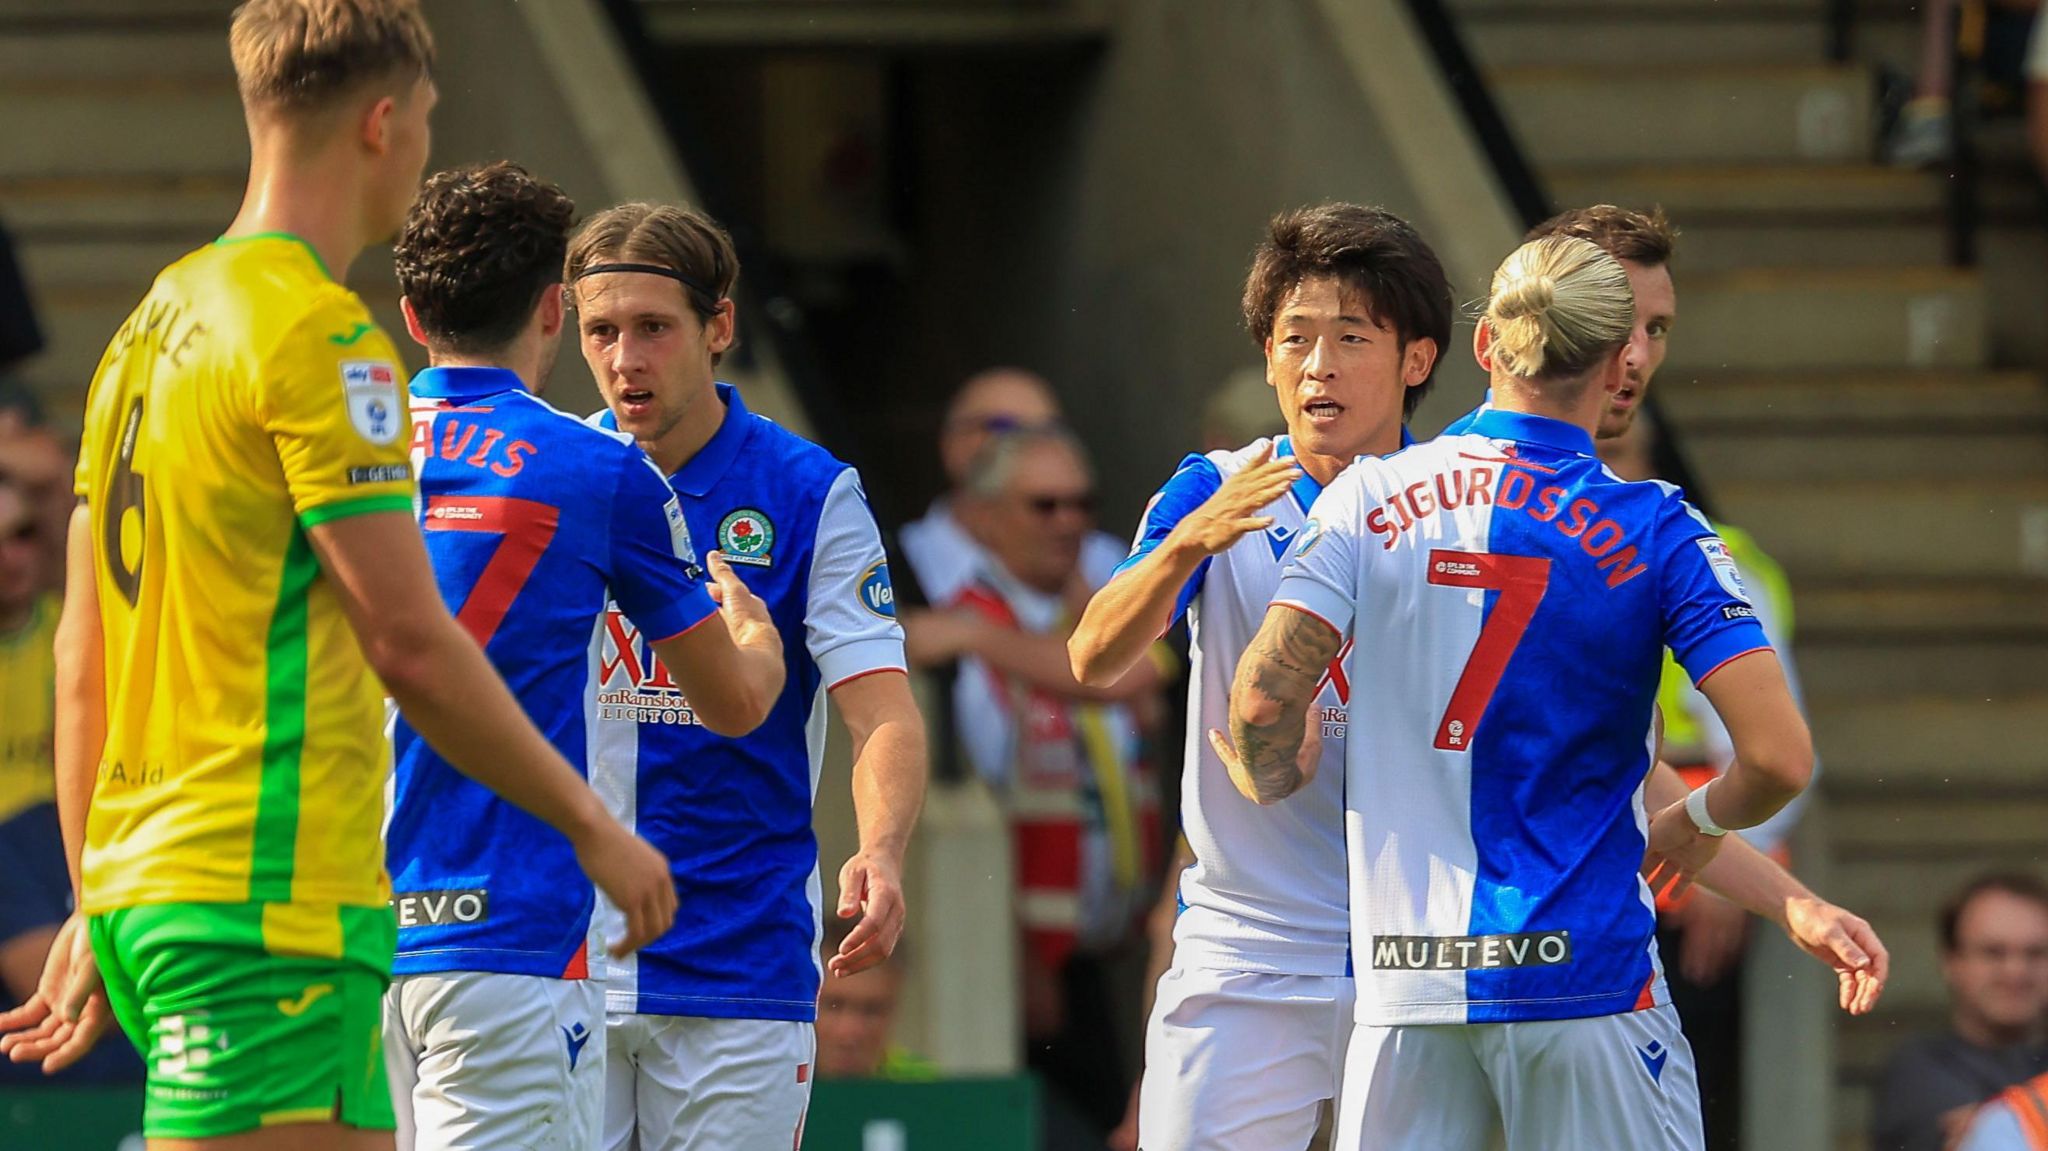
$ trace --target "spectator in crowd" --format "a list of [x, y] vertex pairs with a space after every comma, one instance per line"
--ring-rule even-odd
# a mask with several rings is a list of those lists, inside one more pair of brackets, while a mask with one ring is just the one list
[[[52, 940], [70, 912], [72, 893], [55, 805], [53, 746], [55, 675], [53, 648], [60, 602], [48, 589], [41, 540], [44, 530], [30, 497], [19, 485], [0, 478], [0, 998], [10, 1008], [34, 994]], [[125, 1044], [103, 1044], [59, 1081], [139, 1079], [141, 1068], [133, 1049]], [[43, 1082], [39, 1067], [0, 1061], [0, 1082]]]
[[[898, 534], [903, 559], [917, 582], [925, 602], [937, 606], [951, 603], [984, 563], [983, 551], [965, 517], [972, 512], [972, 502], [958, 497], [973, 459], [991, 439], [1011, 431], [1036, 430], [1060, 426], [1064, 419], [1057, 399], [1046, 380], [1021, 368], [999, 367], [978, 372], [962, 383], [949, 403], [940, 428], [939, 453], [950, 490], [933, 501], [925, 516], [904, 526]], [[1091, 531], [1085, 538], [1075, 594], [1080, 602], [1107, 580], [1126, 552], [1123, 542], [1104, 533]]]
[[[1673, 999], [1696, 1054], [1709, 1148], [1735, 1148], [1740, 1130], [1742, 960], [1750, 937], [1752, 917], [1734, 903], [1695, 886], [1675, 896], [1659, 895], [1659, 945]], [[1701, 786], [1728, 768], [1734, 757], [1733, 742], [1705, 698], [1667, 651], [1658, 696], [1664, 720], [1663, 756], [1693, 788]], [[1793, 608], [1789, 583], [1781, 567], [1743, 530], [1716, 520], [1714, 526], [1735, 564], [1746, 593], [1778, 657], [1795, 700], [1801, 694], [1792, 649]], [[1632, 481], [1671, 478], [1658, 474], [1660, 427], [1652, 410], [1641, 410], [1623, 435], [1598, 441], [1599, 455], [1619, 477]], [[1770, 820], [1738, 834], [1783, 866], [1790, 867], [1788, 838], [1805, 806], [1797, 799]]]
[[2048, 1151], [2048, 1072], [2008, 1089], [1999, 1096], [1976, 1110], [1956, 1151]]
[[1287, 432], [1283, 414], [1274, 401], [1273, 388], [1266, 382], [1263, 367], [1255, 365], [1234, 371], [1204, 404], [1200, 431], [1201, 453], [1222, 450], [1233, 451], [1262, 437], [1277, 437]]
[[1876, 1099], [1874, 1151], [1947, 1151], [1970, 1122], [1977, 1108], [2009, 1088], [2048, 1071], [2048, 1043], [2044, 1043], [2044, 1013], [2048, 1013], [2048, 885], [2029, 873], [1987, 875], [1967, 885], [1945, 906], [1940, 919], [1941, 970], [1952, 997], [1951, 1030], [1910, 1040], [1892, 1056]]
[[[822, 985], [816, 1021], [817, 1072], [820, 1079], [880, 1079], [896, 1081], [926, 1081], [939, 1077], [936, 1065], [891, 1042], [906, 976], [907, 948], [901, 943], [883, 963], [849, 974], [828, 973]], [[825, 929], [824, 956], [835, 955], [857, 921], [828, 918]]]
[[1986, 87], [1965, 96], [1982, 104], [1984, 111], [1995, 114], [2013, 112], [2023, 57], [2042, 0], [1931, 0], [1922, 6], [1921, 60], [1913, 91], [1885, 145], [1886, 159], [1901, 167], [1925, 167], [1947, 162], [1952, 156], [1951, 98], [1958, 55], [1973, 59]]
[[1089, 1121], [1099, 1137], [1123, 1118], [1135, 1067], [1125, 1056], [1124, 1024], [1137, 1022], [1136, 965], [1144, 944], [1139, 919], [1157, 880], [1157, 806], [1132, 707], [1118, 700], [1155, 699], [1163, 678], [1156, 661], [1145, 661], [1111, 689], [1087, 689], [1073, 679], [1063, 645], [1075, 614], [1064, 592], [1075, 580], [1092, 523], [1093, 477], [1080, 445], [1064, 428], [1043, 426], [1000, 436], [984, 446], [967, 471], [963, 495], [983, 557], [949, 611], [905, 614], [907, 649], [914, 664], [964, 658], [954, 693], [954, 709], [967, 758], [1007, 811], [1014, 844], [1028, 1062]]
[[17, 486], [31, 506], [42, 556], [40, 569], [44, 589], [53, 592], [61, 591], [66, 529], [75, 500], [71, 488], [73, 458], [53, 431], [46, 425], [39, 401], [24, 385], [0, 377], [0, 477]]

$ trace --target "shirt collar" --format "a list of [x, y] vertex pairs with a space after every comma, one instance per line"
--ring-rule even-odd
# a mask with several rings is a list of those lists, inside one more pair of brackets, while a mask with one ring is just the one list
[[412, 379], [410, 389], [413, 395], [430, 399], [457, 400], [476, 399], [508, 391], [526, 392], [525, 384], [516, 373], [504, 368], [471, 366], [428, 367]]
[[[1317, 497], [1322, 493], [1323, 486], [1304, 468], [1297, 480], [1290, 490], [1303, 512], [1312, 507]], [[1282, 434], [1275, 439], [1274, 458], [1292, 458], [1295, 454], [1290, 435]], [[1404, 423], [1401, 428], [1400, 444], [1402, 448], [1413, 446], [1415, 441], [1408, 427]]]
[[675, 488], [695, 498], [704, 498], [730, 468], [751, 431], [749, 413], [737, 389], [731, 384], [720, 382], [715, 385], [717, 398], [725, 405], [726, 412], [719, 427], [710, 440], [675, 472], [672, 478]]
[[1469, 429], [1469, 433], [1486, 437], [1541, 445], [1565, 452], [1591, 456], [1595, 454], [1594, 440], [1584, 429], [1552, 418], [1488, 407], [1478, 413]]

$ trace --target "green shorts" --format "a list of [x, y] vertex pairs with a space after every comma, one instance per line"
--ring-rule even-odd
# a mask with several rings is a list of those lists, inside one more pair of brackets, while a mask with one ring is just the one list
[[264, 904], [176, 903], [130, 907], [91, 917], [90, 934], [115, 1018], [142, 1054], [148, 1070], [143, 1132], [151, 1138], [217, 1138], [276, 1124], [334, 1120], [356, 1127], [386, 1130], [396, 1127], [381, 1047], [381, 1006], [395, 947], [396, 923], [390, 908], [291, 906], [293, 917], [332, 914], [339, 919], [340, 957], [272, 954], [263, 945]]

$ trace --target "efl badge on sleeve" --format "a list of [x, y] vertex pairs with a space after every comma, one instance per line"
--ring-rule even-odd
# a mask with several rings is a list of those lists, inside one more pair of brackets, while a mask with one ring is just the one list
[[768, 567], [772, 561], [772, 549], [775, 537], [772, 523], [763, 512], [752, 508], [741, 508], [730, 513], [721, 522], [717, 531], [719, 549], [731, 563]]
[[1704, 554], [1718, 582], [1729, 595], [1746, 604], [1751, 602], [1736, 562], [1724, 541], [1717, 537], [1704, 537], [1696, 541]]
[[370, 443], [381, 446], [395, 442], [403, 431], [409, 428], [407, 409], [400, 401], [397, 370], [390, 364], [380, 361], [345, 361], [339, 364], [350, 421], [357, 432]]

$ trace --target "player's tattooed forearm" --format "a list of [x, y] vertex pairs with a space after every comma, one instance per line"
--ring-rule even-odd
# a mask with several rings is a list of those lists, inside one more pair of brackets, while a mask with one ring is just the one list
[[1248, 783], [1259, 803], [1271, 803], [1285, 798], [1301, 787], [1305, 779], [1298, 761], [1305, 736], [1306, 713], [1322, 676], [1339, 647], [1338, 635], [1326, 625], [1296, 610], [1274, 609], [1239, 663], [1232, 695], [1232, 733]]

